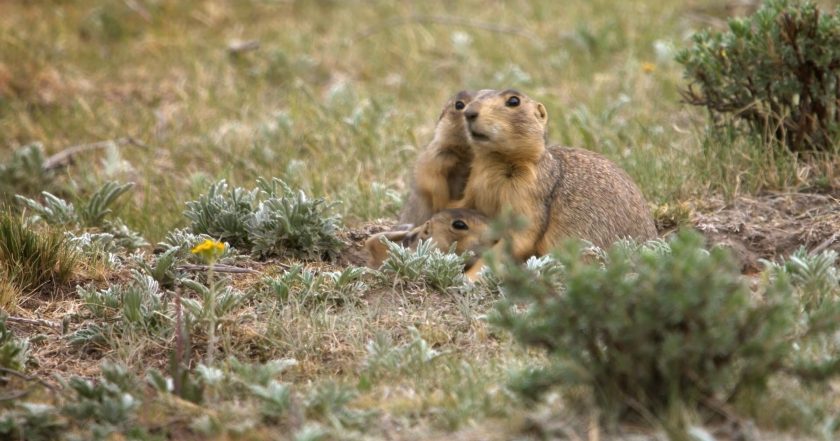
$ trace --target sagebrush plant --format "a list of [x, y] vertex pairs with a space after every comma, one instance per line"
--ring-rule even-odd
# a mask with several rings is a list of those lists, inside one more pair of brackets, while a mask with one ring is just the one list
[[96, 289], [92, 287], [79, 287], [77, 291], [85, 307], [91, 315], [94, 321], [81, 327], [66, 337], [71, 344], [79, 346], [100, 347], [108, 347], [113, 345], [115, 339], [127, 334], [137, 334], [157, 340], [169, 340], [174, 321], [171, 316], [164, 293], [160, 289], [159, 283], [152, 277], [133, 269], [131, 280], [123, 284], [115, 284], [103, 289]]
[[[6, 325], [7, 316], [4, 312], [0, 311], [0, 367], [22, 373], [25, 372], [26, 366], [30, 356], [29, 349], [29, 341], [15, 337]], [[0, 384], [4, 384], [4, 380], [0, 379]]]
[[64, 403], [61, 410], [63, 414], [71, 418], [83, 434], [94, 439], [106, 439], [111, 436], [129, 431], [135, 428], [136, 424], [137, 413], [142, 403], [135, 376], [122, 365], [111, 363], [104, 363], [101, 367], [101, 377], [95, 383], [90, 380], [79, 377], [73, 377], [66, 382], [65, 386], [69, 392], [76, 395]]
[[184, 214], [191, 223], [191, 231], [196, 234], [204, 234], [222, 241], [229, 241], [232, 245], [240, 247], [248, 247], [251, 243], [248, 236], [247, 225], [248, 219], [257, 205], [258, 189], [245, 190], [239, 187], [230, 188], [224, 179], [211, 185], [207, 192], [194, 201], [187, 202]]
[[808, 253], [804, 246], [780, 262], [762, 261], [765, 265], [765, 275], [771, 279], [782, 278], [790, 280], [793, 287], [797, 308], [795, 340], [797, 344], [792, 368], [801, 378], [818, 384], [822, 381], [837, 375], [840, 368], [840, 344], [835, 337], [840, 325], [837, 320], [840, 315], [840, 271], [837, 252], [832, 250], [823, 251], [817, 254]]
[[345, 244], [336, 236], [341, 225], [339, 216], [332, 213], [333, 204], [329, 204], [322, 198], [310, 198], [302, 191], [294, 191], [284, 182], [275, 178], [270, 181], [259, 178], [255, 189], [248, 190], [238, 187], [230, 188], [224, 180], [213, 184], [208, 191], [197, 200], [188, 202], [184, 214], [191, 222], [191, 231], [196, 234], [204, 234], [222, 240], [230, 241], [232, 245], [251, 250], [257, 257], [292, 256], [314, 259], [335, 257]]
[[368, 271], [364, 268], [350, 266], [342, 271], [330, 272], [318, 272], [306, 268], [302, 265], [296, 264], [287, 269], [283, 275], [262, 280], [269, 295], [284, 304], [291, 303], [307, 306], [329, 304], [339, 305], [357, 303], [360, 296], [369, 287], [361, 280]]
[[341, 226], [340, 217], [331, 213], [334, 204], [329, 204], [322, 198], [310, 198], [302, 191], [294, 191], [281, 180], [275, 179], [267, 181], [258, 178], [257, 184], [264, 198], [257, 206], [252, 215], [248, 220], [248, 230], [253, 246], [253, 252], [258, 256], [264, 257], [276, 255], [283, 256], [289, 255], [303, 257], [311, 259], [335, 257], [344, 244], [336, 235]]
[[406, 248], [400, 244], [388, 241], [383, 242], [388, 249], [388, 256], [381, 266], [379, 271], [385, 279], [395, 282], [411, 284], [422, 284], [444, 292], [448, 289], [462, 285], [465, 280], [463, 274], [465, 263], [471, 255], [469, 252], [459, 256], [453, 252], [443, 252], [438, 249], [432, 240], [421, 241], [415, 249]]
[[[795, 314], [789, 285], [783, 276], [763, 287], [763, 301], [755, 302], [726, 250], [718, 248], [706, 251], [698, 233], [680, 232], [669, 245], [670, 250], [658, 245], [638, 253], [623, 243], [610, 249], [605, 263], [588, 263], [581, 259], [579, 248], [574, 245], [554, 256], [563, 266], [562, 285], [558, 286], [556, 277], [541, 277], [530, 269], [506, 264], [502, 283], [508, 296], [500, 301], [492, 322], [510, 331], [520, 343], [545, 348], [552, 359], [547, 368], [529, 371], [516, 385], [527, 397], [536, 398], [554, 384], [583, 385], [588, 388], [609, 422], [627, 417], [662, 418], [683, 413], [678, 409], [696, 409], [708, 405], [709, 400], [725, 400], [742, 393], [759, 393], [770, 376], [786, 361], [792, 349], [789, 340], [795, 326]], [[515, 302], [525, 302], [524, 309], [514, 308]]]
[[49, 441], [60, 439], [66, 430], [66, 422], [61, 416], [58, 409], [54, 405], [32, 402], [20, 401], [15, 403], [15, 407], [0, 413], [0, 435], [11, 441]]
[[34, 195], [53, 187], [54, 173], [45, 169], [44, 164], [45, 158], [43, 146], [39, 143], [33, 143], [21, 147], [15, 150], [7, 161], [0, 163], [0, 204], [10, 204], [14, 194]]
[[680, 52], [676, 60], [685, 67], [685, 77], [691, 82], [682, 94], [687, 103], [706, 107], [712, 115], [743, 122], [756, 134], [781, 142], [793, 151], [814, 150], [837, 152], [840, 147], [840, 14], [840, 7], [832, 12], [823, 11], [812, 1], [767, 0], [759, 10], [749, 17], [729, 19], [727, 32], [701, 31], [693, 36], [693, 46]]
[[395, 345], [391, 338], [385, 334], [377, 335], [367, 343], [366, 348], [367, 355], [363, 364], [362, 375], [362, 381], [366, 382], [377, 381], [384, 377], [406, 374], [418, 375], [424, 371], [432, 368], [431, 362], [442, 354], [438, 351], [434, 350], [415, 327], [408, 328], [412, 339], [403, 345]]
[[0, 215], [0, 277], [6, 279], [10, 286], [22, 293], [31, 293], [51, 284], [55, 286], [67, 282], [73, 274], [79, 257], [76, 251], [61, 232], [50, 227], [34, 228], [26, 225], [24, 218], [3, 211]]
[[17, 200], [35, 213], [32, 217], [33, 222], [42, 221], [50, 225], [109, 234], [118, 246], [131, 250], [149, 245], [140, 234], [130, 229], [119, 219], [109, 219], [115, 204], [119, 198], [133, 188], [133, 183], [120, 184], [115, 182], [106, 182], [86, 199], [78, 200], [76, 204], [67, 201], [48, 192], [42, 192], [43, 203], [20, 195], [16, 196]]
[[[179, 228], [171, 231], [167, 232], [163, 240], [157, 243], [156, 248], [168, 251], [172, 249], [178, 249], [175, 253], [175, 261], [187, 260], [196, 263], [200, 263], [202, 258], [190, 252], [196, 245], [208, 240], [213, 240], [213, 237], [206, 234], [196, 234], [185, 228]], [[219, 260], [221, 262], [225, 262], [238, 256], [244, 258], [248, 256], [239, 256], [237, 250], [229, 243], [225, 242], [225, 249]]]

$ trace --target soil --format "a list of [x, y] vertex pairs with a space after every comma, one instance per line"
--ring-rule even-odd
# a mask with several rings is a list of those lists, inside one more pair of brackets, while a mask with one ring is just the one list
[[761, 259], [773, 261], [787, 256], [802, 247], [810, 253], [816, 253], [826, 250], [840, 251], [840, 191], [833, 194], [799, 193], [770, 193], [752, 197], [742, 196], [727, 202], [719, 198], [704, 201], [693, 208], [690, 218], [691, 225], [703, 233], [710, 245], [718, 245], [730, 247], [740, 262], [744, 273], [750, 274], [762, 270]]

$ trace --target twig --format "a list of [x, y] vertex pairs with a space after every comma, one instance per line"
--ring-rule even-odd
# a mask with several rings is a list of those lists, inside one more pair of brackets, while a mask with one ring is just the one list
[[26, 375], [20, 372], [4, 367], [0, 367], [0, 372], [9, 374], [16, 377], [20, 378], [26, 381], [32, 381], [36, 382], [40, 384], [46, 388], [52, 391], [56, 391], [55, 387], [36, 377]]
[[44, 171], [50, 171], [68, 165], [76, 155], [93, 150], [103, 149], [111, 146], [130, 145], [147, 148], [145, 144], [130, 136], [125, 137], [72, 146], [65, 149], [47, 158], [42, 167]]
[[31, 319], [20, 317], [11, 316], [7, 316], [6, 319], [7, 322], [27, 324], [32, 325], [43, 326], [56, 329], [61, 329], [61, 325], [58, 323], [46, 320], [40, 319]]
[[235, 55], [256, 50], [260, 48], [260, 42], [257, 40], [245, 40], [247, 41], [233, 40], [228, 45], [228, 51], [230, 55]]
[[15, 401], [28, 395], [31, 392], [28, 390], [22, 390], [22, 391], [4, 396], [0, 396], [0, 402], [13, 401]]
[[827, 248], [835, 242], [840, 237], [840, 233], [835, 233], [827, 239], [822, 242], [809, 252], [810, 255], [815, 255]]
[[[248, 268], [243, 268], [226, 265], [217, 264], [213, 265], [213, 270], [217, 272], [226, 273], [249, 274], [258, 274], [261, 272]], [[209, 265], [187, 264], [178, 267], [179, 270], [188, 271], [206, 271], [210, 269]]]
[[445, 25], [474, 28], [486, 31], [514, 35], [536, 41], [542, 41], [537, 35], [527, 30], [457, 17], [438, 16], [430, 15], [416, 15], [391, 17], [354, 35], [350, 40], [353, 42], [370, 37], [372, 35], [392, 27], [415, 23]]

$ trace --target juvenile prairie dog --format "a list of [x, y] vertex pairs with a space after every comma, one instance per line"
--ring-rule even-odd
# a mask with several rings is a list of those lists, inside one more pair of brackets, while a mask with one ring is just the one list
[[488, 218], [475, 210], [451, 209], [446, 209], [433, 215], [429, 220], [409, 231], [393, 231], [376, 234], [367, 239], [365, 247], [370, 257], [367, 265], [372, 268], [378, 268], [388, 256], [388, 250], [383, 240], [399, 243], [405, 247], [415, 249], [421, 240], [431, 239], [437, 248], [446, 252], [455, 243], [455, 252], [460, 255], [467, 251], [472, 251], [474, 256], [466, 265], [468, 269], [481, 254], [493, 245], [489, 233]]
[[[483, 91], [477, 94], [464, 110], [470, 144], [474, 154], [470, 175], [462, 200], [450, 205], [457, 208], [474, 209], [491, 218], [498, 216], [504, 208], [524, 217], [529, 221], [523, 230], [509, 232], [514, 259], [523, 260], [532, 255], [542, 255], [568, 238], [585, 239], [600, 247], [607, 247], [617, 240], [626, 237], [642, 240], [656, 238], [656, 231], [650, 211], [640, 191], [629, 176], [615, 164], [599, 154], [585, 150], [546, 145], [548, 115], [544, 105], [515, 90]], [[484, 263], [480, 260], [467, 271], [468, 278], [475, 280]], [[492, 247], [495, 253], [501, 252], [501, 243]]]
[[433, 214], [445, 209], [451, 202], [461, 198], [469, 175], [473, 154], [468, 142], [463, 111], [473, 98], [474, 92], [461, 91], [451, 98], [444, 107], [437, 122], [433, 139], [420, 154], [414, 166], [412, 191], [400, 216], [400, 222], [417, 226], [431, 218]]

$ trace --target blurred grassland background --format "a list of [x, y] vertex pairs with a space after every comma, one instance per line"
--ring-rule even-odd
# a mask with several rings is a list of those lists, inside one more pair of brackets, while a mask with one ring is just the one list
[[[551, 141], [596, 150], [616, 161], [634, 177], [653, 205], [684, 200], [715, 191], [730, 193], [801, 184], [808, 173], [797, 166], [764, 168], [765, 159], [753, 162], [749, 142], [733, 141], [729, 149], [718, 148], [706, 137], [704, 112], [679, 103], [682, 69], [672, 58], [696, 29], [723, 25], [728, 14], [750, 12], [755, 5], [717, 0], [480, 2], [290, 1], [79, 1], [0, 2], [0, 157], [7, 158], [15, 148], [39, 141], [50, 154], [74, 145], [131, 136], [147, 144], [147, 149], [130, 145], [80, 156], [75, 165], [61, 171], [70, 191], [85, 194], [105, 179], [137, 182], [132, 201], [118, 214], [153, 242], [182, 222], [183, 203], [204, 191], [216, 179], [225, 178], [235, 185], [252, 186], [256, 176], [275, 176], [309, 192], [338, 202], [348, 224], [395, 215], [407, 190], [411, 161], [430, 139], [440, 108], [450, 95], [461, 89], [516, 87], [544, 103], [549, 111]], [[230, 50], [244, 43], [258, 42], [259, 47], [249, 51]]]

